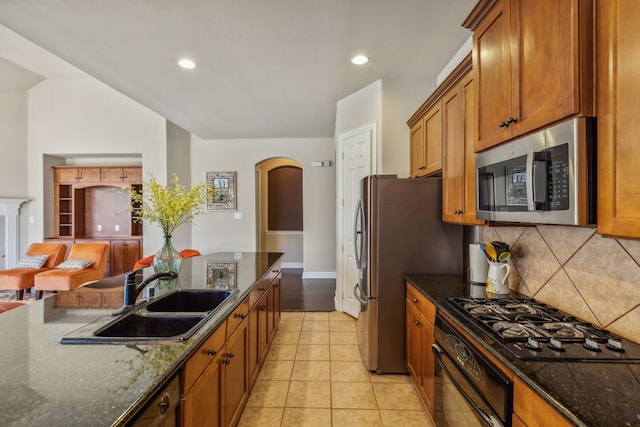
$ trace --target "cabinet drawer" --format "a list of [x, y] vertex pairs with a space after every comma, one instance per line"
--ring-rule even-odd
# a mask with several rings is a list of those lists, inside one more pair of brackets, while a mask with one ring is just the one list
[[249, 296], [249, 308], [252, 308], [260, 299], [269, 288], [271, 281], [265, 277], [261, 280], [251, 292]]
[[223, 346], [226, 338], [226, 322], [222, 323], [197, 351], [185, 364], [181, 378], [182, 384], [181, 388], [183, 395], [188, 393], [190, 389], [199, 377]]
[[226, 337], [228, 338], [248, 315], [249, 313], [249, 298], [246, 298], [234, 311], [227, 319], [227, 328]]
[[428, 300], [427, 298], [411, 285], [407, 283], [407, 292], [406, 290], [407, 299], [414, 304], [430, 323], [433, 324], [435, 319], [436, 309], [435, 305]]

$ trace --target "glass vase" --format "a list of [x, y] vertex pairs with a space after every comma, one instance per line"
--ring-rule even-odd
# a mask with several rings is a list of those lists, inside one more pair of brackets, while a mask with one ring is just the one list
[[156, 253], [152, 262], [152, 266], [155, 272], [167, 272], [172, 271], [178, 273], [180, 272], [182, 261], [182, 257], [179, 251], [174, 248], [171, 241], [171, 235], [164, 235], [164, 244], [160, 250]]

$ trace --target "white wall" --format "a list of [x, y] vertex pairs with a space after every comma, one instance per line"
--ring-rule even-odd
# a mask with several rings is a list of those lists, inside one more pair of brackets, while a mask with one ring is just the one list
[[[167, 180], [171, 180], [174, 173], [178, 177], [181, 185], [188, 187], [192, 184], [191, 179], [191, 168], [190, 163], [191, 157], [190, 153], [191, 139], [191, 134], [187, 131], [171, 122], [167, 121], [167, 151], [166, 155], [167, 161]], [[172, 243], [176, 249], [181, 250], [193, 247], [191, 235], [192, 231], [192, 224], [187, 224], [178, 228], [172, 235]], [[156, 249], [152, 248], [144, 254], [150, 255], [155, 252], [160, 246]]]
[[[28, 91], [28, 182], [28, 196], [31, 201], [27, 206], [29, 216], [33, 217], [33, 223], [28, 225], [28, 242], [39, 241], [54, 234], [52, 227], [45, 230], [45, 223], [50, 224], [52, 215], [48, 201], [46, 210], [44, 202], [52, 191], [53, 176], [49, 162], [53, 158], [47, 155], [45, 168], [45, 154], [63, 158], [69, 155], [84, 155], [88, 157], [100, 155], [127, 156], [141, 154], [143, 158], [143, 170], [154, 174], [159, 181], [165, 182], [167, 174], [166, 120], [161, 116], [96, 80], [87, 76], [86, 78], [46, 79]], [[144, 225], [145, 248], [159, 248], [162, 242], [158, 227]]]
[[[335, 274], [335, 167], [312, 167], [312, 162], [320, 160], [334, 160], [333, 138], [318, 138], [247, 140], [204, 140], [192, 135], [191, 159], [192, 183], [204, 181], [207, 172], [220, 171], [237, 171], [237, 211], [220, 211], [209, 212], [197, 218], [193, 227], [193, 247], [203, 252], [211, 252], [224, 250], [235, 251], [256, 251], [256, 210], [255, 165], [264, 160], [275, 157], [286, 157], [300, 162], [303, 167], [304, 265], [305, 274]], [[242, 213], [242, 220], [234, 220], [234, 212]]]
[[[28, 184], [29, 180], [27, 156], [27, 97], [25, 92], [0, 93], [0, 153], [2, 153], [0, 161], [0, 198], [28, 198]], [[21, 255], [26, 249], [28, 237], [24, 230], [28, 223], [27, 208], [28, 202], [20, 210], [20, 246], [19, 251]], [[4, 255], [4, 216], [0, 225], [2, 232], [2, 252]], [[0, 265], [4, 266], [4, 262], [0, 261]]]
[[376, 123], [377, 128], [373, 159], [375, 163], [372, 171], [377, 174], [396, 174], [400, 177], [409, 177], [409, 129], [406, 123], [410, 117], [428, 97], [429, 93], [435, 89], [435, 85], [430, 78], [384, 78], [376, 81], [349, 96], [338, 101], [336, 114], [335, 139], [336, 147], [340, 134], [362, 127], [371, 123]]

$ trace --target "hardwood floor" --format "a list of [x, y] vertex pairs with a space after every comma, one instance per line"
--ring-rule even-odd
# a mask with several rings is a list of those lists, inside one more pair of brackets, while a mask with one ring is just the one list
[[282, 311], [311, 311], [315, 312], [334, 311], [335, 307], [334, 296], [335, 295], [336, 283], [335, 279], [302, 279], [302, 269], [282, 269], [281, 290], [281, 297]]

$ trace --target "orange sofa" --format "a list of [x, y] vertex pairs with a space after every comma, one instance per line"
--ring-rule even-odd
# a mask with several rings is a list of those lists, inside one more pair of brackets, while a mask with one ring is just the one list
[[67, 248], [65, 244], [57, 243], [32, 243], [26, 251], [26, 255], [31, 256], [44, 255], [48, 255], [47, 260], [41, 268], [17, 267], [0, 271], [0, 289], [5, 290], [16, 290], [16, 300], [22, 300], [24, 296], [24, 290], [34, 286], [34, 277], [38, 274], [51, 269], [62, 262], [66, 253]]
[[45, 291], [61, 291], [73, 289], [87, 282], [92, 281], [99, 280], [103, 278], [109, 254], [109, 245], [100, 243], [75, 243], [72, 247], [67, 257], [66, 263], [77, 260], [93, 260], [92, 264], [85, 268], [60, 268], [64, 263], [53, 269], [40, 273], [35, 276], [34, 282], [36, 293], [36, 299], [40, 299]]

